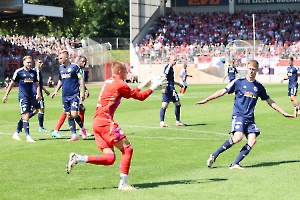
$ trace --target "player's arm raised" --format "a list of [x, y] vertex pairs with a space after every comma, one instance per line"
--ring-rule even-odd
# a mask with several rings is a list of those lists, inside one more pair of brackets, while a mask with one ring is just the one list
[[288, 80], [288, 76], [285, 76], [281, 81], [282, 84], [284, 81], [284, 80]]

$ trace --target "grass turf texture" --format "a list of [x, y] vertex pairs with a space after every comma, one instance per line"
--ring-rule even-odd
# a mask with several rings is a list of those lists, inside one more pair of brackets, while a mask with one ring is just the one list
[[[181, 117], [183, 122], [189, 125], [185, 127], [175, 127], [174, 105], [170, 104], [166, 114], [166, 122], [171, 128], [159, 128], [159, 112], [161, 104], [161, 95], [159, 90], [144, 102], [123, 99], [122, 103], [116, 113], [115, 119], [120, 125], [135, 149], [129, 179], [129, 183], [141, 189], [136, 191], [118, 191], [117, 187], [119, 180], [119, 167], [120, 154], [117, 150], [117, 162], [112, 166], [107, 167], [79, 163], [68, 176], [65, 170], [69, 152], [75, 152], [81, 154], [101, 154], [93, 139], [68, 142], [64, 139], [51, 139], [51, 132], [38, 133], [38, 124], [36, 115], [30, 121], [31, 137], [38, 141], [34, 143], [27, 143], [23, 131], [20, 135], [23, 141], [13, 141], [11, 137], [16, 127], [16, 123], [20, 117], [16, 89], [12, 90], [8, 100], [6, 104], [1, 104], [0, 135], [1, 145], [0, 150], [1, 176], [0, 192], [2, 200], [21, 199], [128, 199], [223, 199], [299, 199], [298, 182], [300, 178], [299, 169], [299, 119], [286, 119], [267, 105], [267, 103], [259, 100], [256, 110], [256, 122], [262, 133], [258, 138], [257, 143], [245, 160], [240, 163], [246, 170], [229, 170], [229, 167], [246, 141], [242, 141], [221, 155], [211, 169], [206, 168], [206, 159], [229, 137], [230, 121], [234, 95], [226, 95], [205, 105], [198, 106], [194, 104], [226, 85], [189, 85], [185, 96], [181, 97]], [[45, 127], [49, 130], [53, 129], [62, 110], [60, 94], [53, 99], [46, 97]], [[266, 85], [269, 94], [286, 112], [293, 113], [293, 108], [287, 95], [287, 84]], [[92, 95], [84, 102], [86, 108], [85, 128], [91, 133], [91, 126], [97, 100], [101, 86], [89, 86]], [[69, 137], [68, 125], [66, 120], [60, 133], [65, 137]], [[0, 97], [4, 96], [6, 90], [0, 89]]]

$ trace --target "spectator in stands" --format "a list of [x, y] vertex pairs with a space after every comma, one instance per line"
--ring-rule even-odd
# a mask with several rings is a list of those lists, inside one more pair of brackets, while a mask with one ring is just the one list
[[[201, 43], [202, 41], [203, 51], [203, 55], [211, 56], [224, 55], [225, 51], [225, 45], [236, 39], [253, 40], [252, 21], [252, 13], [249, 11], [236, 11], [234, 15], [227, 12], [201, 13], [187, 13], [169, 14], [159, 17], [157, 21], [151, 27], [144, 41], [152, 42], [152, 39], [157, 40], [164, 46], [168, 45], [172, 47], [171, 42], [179, 46], [187, 43], [192, 44], [196, 42]], [[296, 20], [300, 18], [300, 13], [296, 10], [265, 10], [256, 12], [256, 40], [262, 40], [269, 47], [258, 52], [260, 56], [266, 56], [281, 55], [281, 53], [297, 56], [299, 50], [294, 43], [291, 49], [292, 42], [297, 42], [300, 37], [300, 23]], [[276, 42], [278, 44], [285, 44], [284, 49], [277, 48], [277, 45], [273, 49], [272, 45]], [[166, 53], [170, 50], [168, 47], [157, 57], [166, 57]], [[171, 52], [168, 57], [172, 54], [181, 57], [182, 51], [180, 53], [176, 52], [176, 54], [171, 47]], [[218, 43], [223, 45], [218, 48]]]
[[137, 83], [138, 82], [137, 77], [138, 76], [134, 75], [131, 69], [132, 68], [134, 67], [132, 65], [131, 67], [127, 67], [127, 77], [126, 82], [129, 83], [135, 83], [136, 82]]

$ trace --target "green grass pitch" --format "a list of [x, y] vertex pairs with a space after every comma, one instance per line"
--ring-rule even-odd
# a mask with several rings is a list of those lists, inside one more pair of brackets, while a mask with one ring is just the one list
[[[65, 200], [76, 199], [119, 199], [126, 200], [159, 199], [163, 200], [217, 199], [267, 199], [299, 199], [298, 187], [300, 178], [299, 168], [300, 164], [299, 145], [300, 140], [299, 127], [299, 119], [287, 119], [268, 106], [266, 102], [259, 100], [256, 110], [256, 122], [262, 133], [258, 138], [257, 143], [248, 156], [241, 163], [245, 170], [230, 170], [229, 166], [247, 140], [242, 141], [221, 155], [211, 169], [206, 167], [206, 159], [231, 135], [228, 135], [234, 95], [226, 95], [221, 98], [200, 106], [195, 105], [195, 102], [203, 99], [226, 85], [189, 85], [185, 96], [181, 97], [181, 120], [189, 125], [185, 127], [175, 127], [174, 105], [170, 104], [166, 114], [166, 122], [171, 128], [159, 128], [159, 113], [161, 105], [161, 94], [158, 90], [144, 102], [124, 99], [116, 112], [115, 119], [120, 125], [133, 146], [134, 151], [129, 178], [129, 183], [140, 188], [136, 191], [118, 191], [117, 187], [119, 180], [119, 166], [120, 154], [117, 150], [117, 159], [115, 165], [107, 167], [85, 164], [77, 164], [70, 174], [66, 173], [65, 167], [70, 151], [85, 155], [92, 154], [101, 154], [93, 139], [68, 142], [64, 139], [53, 139], [50, 132], [38, 133], [37, 116], [30, 119], [31, 137], [38, 141], [34, 143], [26, 143], [24, 132], [20, 136], [23, 141], [13, 141], [11, 137], [15, 130], [17, 121], [20, 117], [16, 89], [12, 90], [8, 100], [6, 104], [1, 104], [0, 131], [0, 200], [61, 199]], [[287, 95], [287, 84], [266, 84], [269, 95], [282, 108], [289, 113], [293, 114], [293, 108]], [[46, 97], [45, 127], [52, 131], [62, 111], [60, 94], [53, 99]], [[88, 87], [92, 94], [84, 103], [86, 107], [85, 128], [91, 133], [92, 121], [101, 85]], [[59, 133], [65, 137], [70, 137], [67, 120]], [[4, 96], [6, 90], [0, 89], [0, 97]]]

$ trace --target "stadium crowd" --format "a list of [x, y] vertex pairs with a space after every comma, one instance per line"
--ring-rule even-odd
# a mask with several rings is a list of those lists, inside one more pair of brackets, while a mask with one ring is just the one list
[[[71, 55], [75, 56], [74, 52], [74, 48], [78, 48], [80, 46], [86, 46], [85, 40], [80, 40], [74, 37], [68, 38], [63, 37], [59, 38], [54, 37], [53, 35], [50, 37], [43, 36], [43, 37], [34, 36], [30, 37], [11, 35], [13, 36], [7, 35], [2, 35], [0, 38], [0, 60], [3, 60], [2, 64], [9, 62], [14, 63], [14, 62], [19, 64], [22, 63], [22, 59], [25, 55], [29, 55], [33, 57], [38, 56], [43, 54], [44, 70], [49, 70], [56, 69], [52, 67], [59, 65], [58, 61], [55, 58], [57, 57], [59, 50], [68, 50]], [[5, 78], [12, 76], [13, 72], [14, 72], [15, 68], [12, 69], [11, 67], [6, 65], [7, 66], [3, 66], [4, 70]]]
[[[236, 40], [253, 41], [253, 26], [252, 13], [248, 11], [237, 11], [234, 15], [227, 12], [201, 13], [189, 13], [169, 14], [159, 17], [151, 27], [148, 33], [140, 43], [135, 45], [135, 49], [142, 63], [157, 63], [166, 62], [161, 58], [168, 58], [172, 55], [176, 55], [180, 62], [193, 62], [193, 57], [197, 55], [212, 56], [223, 56], [229, 51], [226, 51], [226, 45]], [[300, 10], [263, 10], [256, 13], [255, 21], [256, 37], [255, 39], [261, 42], [255, 52], [256, 56], [279, 56], [282, 58], [286, 58], [290, 55], [294, 56], [296, 59], [300, 57], [299, 53], [300, 45], [299, 39], [300, 37]], [[245, 56], [245, 52], [241, 52], [241, 56]], [[248, 54], [255, 54], [251, 50]]]
[[[256, 40], [261, 42], [257, 47], [255, 51], [251, 50], [247, 51], [235, 51], [233, 40], [253, 41], [253, 26], [252, 13], [248, 11], [237, 11], [234, 15], [227, 12], [199, 13], [190, 13], [168, 14], [164, 16], [160, 16], [150, 28], [144, 39], [135, 45], [135, 50], [139, 57], [141, 63], [167, 63], [171, 55], [175, 55], [179, 63], [194, 63], [194, 56], [224, 56], [227, 54], [235, 55], [234, 59], [245, 57], [249, 54], [257, 56], [266, 57], [278, 56], [283, 59], [293, 56], [296, 59], [300, 59], [300, 10], [263, 10], [256, 13], [255, 23], [256, 29]], [[49, 37], [44, 36], [42, 37], [34, 36], [30, 37], [11, 35], [2, 35], [0, 38], [0, 57], [4, 62], [10, 62], [15, 61], [19, 64], [21, 59], [25, 55], [30, 55], [34, 57], [42, 54], [44, 61], [44, 70], [53, 70], [59, 63], [55, 59], [59, 50], [66, 49], [74, 58], [76, 55], [73, 49], [81, 46], [86, 48], [86, 42], [75, 37], [67, 38], [63, 37], [59, 38], [53, 36]], [[4, 69], [5, 77], [11, 76], [14, 70], [6, 66], [2, 66]], [[225, 48], [230, 42], [232, 49]]]

